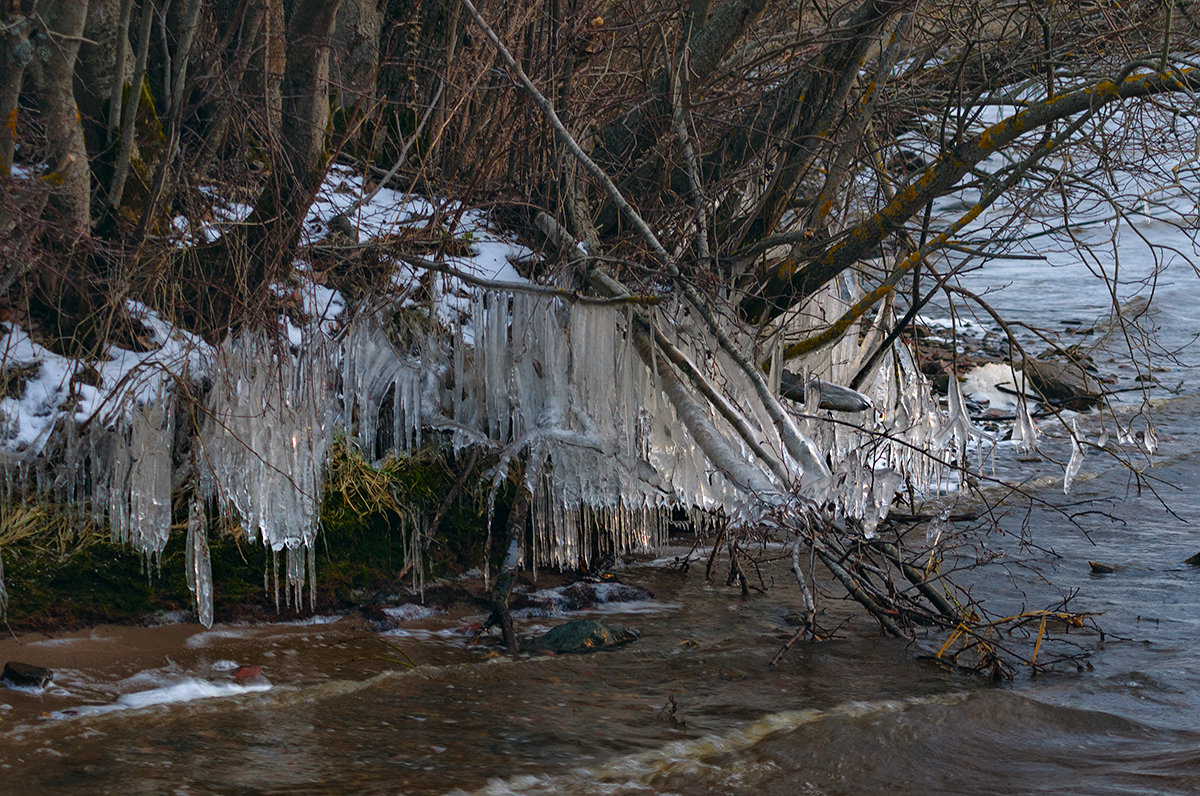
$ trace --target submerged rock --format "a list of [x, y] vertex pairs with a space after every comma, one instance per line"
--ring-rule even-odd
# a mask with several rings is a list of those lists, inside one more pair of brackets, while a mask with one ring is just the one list
[[1113, 565], [1095, 561], [1088, 561], [1092, 574], [1110, 574], [1115, 571], [1116, 567]]
[[643, 587], [614, 581], [594, 582], [581, 581], [563, 587], [515, 594], [511, 606], [512, 610], [527, 616], [556, 616], [568, 612], [586, 609], [609, 603], [622, 602], [638, 602], [653, 599], [653, 593]]
[[385, 632], [399, 628], [399, 621], [388, 613], [382, 605], [370, 605], [362, 607], [361, 614], [367, 628], [373, 632]]
[[575, 620], [553, 628], [533, 643], [533, 649], [552, 652], [558, 654], [583, 653], [622, 646], [640, 638], [640, 632], [627, 626], [618, 624], [610, 625], [594, 620]]
[[42, 688], [49, 684], [53, 679], [53, 673], [51, 669], [21, 662], [12, 661], [5, 664], [1, 679], [11, 685]]

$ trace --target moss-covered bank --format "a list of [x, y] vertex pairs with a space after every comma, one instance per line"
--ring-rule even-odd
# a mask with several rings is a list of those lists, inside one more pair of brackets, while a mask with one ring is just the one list
[[[322, 529], [316, 548], [316, 605], [287, 606], [282, 585], [276, 598], [268, 552], [260, 543], [247, 540], [233, 519], [214, 519], [209, 529], [214, 587], [215, 621], [286, 619], [315, 612], [336, 612], [396, 599], [423, 579], [458, 575], [483, 563], [487, 508], [477, 487], [479, 480], [475, 460], [458, 461], [430, 447], [374, 467], [340, 443], [331, 457], [322, 509]], [[46, 503], [6, 506], [0, 513], [0, 539], [8, 597], [7, 622], [14, 632], [63, 630], [104, 623], [148, 623], [171, 620], [194, 607], [185, 579], [185, 518], [180, 512], [187, 502], [176, 494], [177, 528], [158, 562], [147, 562], [140, 554], [112, 542], [106, 530], [67, 507]], [[508, 506], [503, 493], [497, 499], [498, 522], [502, 522]]]

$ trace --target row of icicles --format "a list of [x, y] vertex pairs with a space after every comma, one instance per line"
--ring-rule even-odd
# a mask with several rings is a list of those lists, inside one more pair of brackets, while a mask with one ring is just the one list
[[[96, 519], [107, 521], [114, 538], [156, 561], [171, 535], [172, 492], [182, 480], [190, 484], [185, 566], [202, 624], [212, 623], [212, 583], [207, 541], [208, 505], [239, 520], [245, 533], [271, 547], [275, 583], [285, 583], [285, 601], [298, 603], [314, 593], [314, 557], [324, 465], [335, 435], [342, 436], [370, 461], [433, 441], [459, 449], [478, 445], [495, 458], [494, 481], [498, 486], [514, 457], [537, 459], [532, 542], [525, 554], [527, 565], [576, 566], [600, 546], [617, 553], [654, 548], [665, 541], [669, 517], [680, 508], [719, 516], [734, 525], [759, 522], [764, 513], [763, 495], [751, 494], [724, 476], [689, 438], [655, 375], [667, 361], [642, 362], [632, 342], [628, 307], [577, 303], [533, 292], [479, 290], [465, 313], [447, 327], [427, 323], [403, 342], [391, 339], [384, 316], [367, 314], [350, 322], [336, 341], [313, 327], [295, 347], [262, 332], [248, 333], [205, 352], [184, 390], [161, 368], [148, 369], [128, 399], [84, 431], [69, 425], [32, 468], [60, 497], [88, 502]], [[872, 533], [903, 482], [924, 492], [944, 482], [943, 451], [962, 459], [967, 440], [979, 434], [952, 393], [949, 418], [940, 415], [924, 380], [903, 348], [882, 356], [863, 389], [874, 406], [866, 411], [833, 413], [819, 408], [814, 397], [792, 409], [796, 425], [831, 465], [832, 477], [814, 481], [783, 453], [785, 446], [747, 379], [715, 345], [706, 331], [658, 310], [656, 320], [695, 365], [795, 473], [790, 485], [762, 469], [782, 495], [802, 491], [800, 506], [827, 506]], [[874, 337], [854, 331], [800, 363], [807, 373], [844, 385], [867, 356]], [[847, 300], [830, 291], [811, 300], [813, 327], [840, 313]], [[200, 411], [180, 411], [200, 383], [209, 385]], [[178, 428], [199, 417], [199, 429], [182, 448]], [[730, 440], [738, 440], [723, 417], [711, 419]], [[747, 462], [762, 464], [738, 441]]]

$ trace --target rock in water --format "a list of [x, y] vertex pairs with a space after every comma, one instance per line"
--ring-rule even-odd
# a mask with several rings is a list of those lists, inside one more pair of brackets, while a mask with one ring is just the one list
[[1079, 364], [1071, 360], [1034, 358], [1026, 358], [1022, 364], [1022, 370], [1032, 384], [1045, 399], [1055, 405], [1081, 411], [1097, 404], [1102, 399], [1102, 390], [1100, 384]]
[[42, 688], [49, 684], [53, 679], [53, 673], [51, 669], [20, 662], [12, 661], [5, 664], [2, 677], [4, 681], [12, 685]]
[[1095, 561], [1088, 561], [1092, 574], [1110, 574], [1115, 571], [1116, 567], [1112, 565]]
[[1196, 566], [1200, 566], [1200, 553], [1198, 553], [1185, 560], [1185, 563], [1191, 565]]
[[373, 632], [386, 632], [398, 628], [400, 623], [396, 618], [387, 613], [382, 605], [364, 606], [361, 610], [362, 616], [369, 630]]
[[558, 654], [591, 652], [599, 650], [618, 647], [636, 640], [640, 637], [640, 633], [634, 629], [623, 625], [610, 625], [594, 620], [574, 620], [553, 628], [532, 644], [534, 649], [548, 651]]

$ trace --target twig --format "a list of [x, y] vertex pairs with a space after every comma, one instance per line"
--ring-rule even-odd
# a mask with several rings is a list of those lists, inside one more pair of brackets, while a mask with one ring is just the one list
[[[630, 304], [652, 306], [660, 304], [662, 300], [659, 296], [630, 294], [614, 297], [602, 297], [586, 295], [574, 290], [533, 283], [486, 279], [442, 262], [432, 261], [405, 252], [394, 255], [409, 264], [426, 270], [450, 275], [476, 287], [546, 295], [577, 303], [603, 305], [613, 305]], [[314, 251], [325, 253], [343, 253], [383, 248], [378, 244], [363, 243], [359, 244], [317, 244], [312, 247]]]

